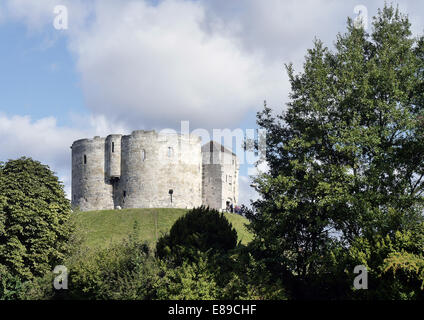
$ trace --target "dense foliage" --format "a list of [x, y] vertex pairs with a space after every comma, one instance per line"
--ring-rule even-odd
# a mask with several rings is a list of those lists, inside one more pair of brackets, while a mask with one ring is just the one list
[[237, 241], [237, 232], [225, 217], [223, 213], [203, 207], [199, 207], [189, 211], [188, 213], [177, 220], [172, 227], [169, 233], [159, 239], [156, 248], [158, 256], [162, 258], [166, 257], [170, 257], [182, 263], [184, 259], [191, 259], [196, 256], [197, 252], [209, 252], [213, 254], [218, 252], [223, 253], [235, 248]]
[[71, 227], [68, 222], [71, 210], [69, 201], [66, 199], [62, 184], [50, 169], [46, 166], [29, 158], [14, 159], [0, 165], [0, 266], [14, 277], [19, 277], [22, 281], [29, 280], [36, 276], [41, 276], [58, 264], [64, 259], [69, 251], [69, 241], [71, 234]]
[[[296, 75], [291, 64], [287, 68], [292, 90], [287, 111], [276, 116], [267, 106], [258, 116], [258, 124], [266, 131], [267, 145], [266, 159], [270, 170], [256, 178], [256, 186], [262, 198], [254, 203], [256, 214], [251, 215], [251, 227], [256, 236], [255, 243], [257, 254], [274, 276], [282, 279], [294, 298], [422, 298], [423, 261], [423, 222], [424, 160], [424, 38], [412, 38], [408, 18], [391, 6], [385, 6], [373, 20], [373, 27], [370, 34], [348, 19], [347, 33], [338, 35], [334, 51], [330, 51], [318, 39], [306, 55], [303, 71]], [[370, 290], [352, 290], [354, 265], [366, 265], [370, 274]]]
[[[240, 244], [236, 247], [228, 250], [204, 251], [189, 251], [196, 254], [180, 260], [167, 256], [161, 259], [153, 255], [148, 245], [139, 241], [138, 236], [138, 225], [134, 222], [134, 232], [129, 235], [128, 239], [105, 248], [97, 247], [85, 247], [81, 242], [68, 258], [62, 263], [69, 269], [68, 290], [55, 290], [52, 285], [55, 275], [51, 272], [24, 282], [11, 274], [4, 268], [0, 268], [0, 299], [51, 299], [126, 300], [201, 299], [285, 299], [286, 295], [280, 281], [275, 281], [262, 263], [257, 263], [249, 252], [248, 248]], [[202, 212], [208, 214], [210, 210], [202, 208]], [[176, 244], [169, 242], [171, 247]]]

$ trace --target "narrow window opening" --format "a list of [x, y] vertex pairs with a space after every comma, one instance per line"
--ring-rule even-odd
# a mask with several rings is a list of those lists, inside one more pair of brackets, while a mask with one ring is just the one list
[[172, 204], [173, 198], [173, 189], [169, 189], [169, 192], [171, 204]]
[[126, 195], [126, 191], [123, 191], [123, 196], [125, 199]]
[[173, 155], [173, 148], [172, 147], [168, 147], [168, 157], [172, 157]]
[[114, 142], [112, 142], [112, 153], [114, 153]]
[[146, 157], [146, 153], [144, 149], [143, 149], [141, 153], [142, 161], [145, 161]]
[[87, 164], [87, 157], [88, 156], [84, 155], [83, 163], [86, 164]]

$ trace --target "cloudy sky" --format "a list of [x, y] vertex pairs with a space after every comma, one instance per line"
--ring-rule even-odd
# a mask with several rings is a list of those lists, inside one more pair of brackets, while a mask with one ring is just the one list
[[[0, 0], [0, 161], [24, 156], [30, 156], [50, 166], [64, 182], [70, 197], [70, 144], [77, 139], [113, 133], [128, 133], [136, 129], [180, 129], [180, 121], [190, 121], [190, 129], [255, 129], [255, 113], [262, 108], [264, 100], [279, 113], [288, 101], [289, 86], [283, 64], [292, 62], [297, 70], [301, 70], [304, 55], [316, 36], [331, 48], [337, 32], [344, 32], [347, 17], [356, 17], [358, 7], [368, 16], [368, 28], [378, 8], [384, 6], [384, 1], [288, 0], [150, 0]], [[397, 2], [402, 11], [409, 14], [415, 34], [421, 34], [424, 28], [424, 2], [411, 0]], [[246, 203], [254, 194], [249, 185], [248, 170], [250, 165], [246, 164], [241, 167], [240, 188], [241, 202]], [[66, 6], [68, 17], [67, 29], [58, 30], [53, 24], [59, 13], [54, 11], [57, 6]]]

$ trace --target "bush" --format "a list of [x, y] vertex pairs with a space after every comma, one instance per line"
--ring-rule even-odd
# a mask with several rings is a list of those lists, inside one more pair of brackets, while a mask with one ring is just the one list
[[166, 300], [205, 300], [220, 299], [220, 290], [215, 281], [215, 274], [211, 270], [206, 257], [199, 256], [197, 261], [193, 264], [185, 260], [181, 266], [172, 267], [174, 266], [163, 263], [161, 265], [161, 276], [156, 284], [156, 295], [157, 299]]
[[170, 258], [181, 264], [186, 260], [192, 261], [196, 260], [198, 252], [215, 254], [227, 252], [235, 247], [237, 243], [237, 235], [236, 231], [225, 217], [223, 213], [219, 213], [218, 211], [203, 207], [199, 207], [191, 210], [177, 220], [172, 227], [169, 233], [158, 240], [156, 248], [157, 256], [161, 258]]
[[222, 288], [220, 294], [220, 299], [229, 300], [265, 300], [269, 299], [276, 300], [287, 300], [287, 295], [286, 290], [282, 283], [281, 279], [275, 278], [267, 269], [263, 261], [259, 261], [254, 258], [252, 254], [252, 248], [248, 247], [239, 247], [231, 252], [228, 256], [221, 257], [220, 261], [216, 261], [216, 279], [218, 286]]
[[0, 300], [14, 300], [23, 299], [25, 294], [26, 288], [26, 284], [24, 284], [18, 276], [14, 275], [4, 266], [0, 264]]
[[397, 231], [391, 235], [382, 236], [378, 234], [371, 238], [359, 237], [349, 249], [346, 263], [348, 270], [353, 270], [354, 265], [363, 265], [367, 267], [369, 280], [368, 279], [369, 286], [368, 290], [353, 290], [350, 296], [354, 299], [375, 299], [416, 300], [424, 300], [424, 222], [413, 230]]
[[138, 277], [149, 277], [149, 269], [153, 272], [155, 261], [149, 254], [148, 246], [139, 242], [123, 241], [123, 242], [104, 249], [87, 249], [73, 256], [67, 263], [69, 266], [69, 287], [68, 296], [72, 299], [145, 299], [149, 294], [146, 282], [141, 289], [137, 284], [144, 281]]

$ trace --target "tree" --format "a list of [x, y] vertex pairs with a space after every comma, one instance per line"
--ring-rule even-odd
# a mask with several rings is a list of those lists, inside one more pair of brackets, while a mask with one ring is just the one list
[[220, 289], [215, 281], [215, 274], [210, 268], [207, 257], [200, 255], [197, 261], [191, 263], [183, 260], [182, 265], [172, 268], [165, 263], [161, 264], [160, 268], [162, 276], [155, 285], [156, 289], [157, 299], [164, 300], [215, 300], [219, 299]]
[[355, 298], [378, 299], [394, 299], [398, 300], [415, 299], [424, 300], [424, 223], [417, 225], [415, 229], [401, 231], [397, 231], [392, 235], [387, 235], [375, 234], [372, 238], [368, 237], [358, 237], [350, 247], [346, 256], [346, 262], [342, 264], [348, 269], [352, 269], [356, 265], [363, 265], [367, 267], [369, 288], [368, 290], [360, 290], [353, 292], [352, 297]]
[[213, 254], [220, 253], [224, 253], [231, 249], [235, 248], [237, 241], [237, 233], [230, 223], [225, 217], [223, 213], [219, 213], [218, 211], [203, 207], [199, 207], [191, 210], [177, 220], [172, 227], [168, 235], [163, 236], [158, 240], [156, 248], [157, 254], [160, 258], [169, 257], [181, 263], [186, 259], [193, 261], [196, 260], [197, 252], [209, 252]]
[[[329, 273], [340, 261], [335, 258], [335, 253], [343, 255], [360, 236], [368, 240], [371, 247], [375, 244], [375, 234], [393, 239], [396, 233], [412, 229], [423, 220], [424, 162], [424, 109], [424, 38], [416, 39], [412, 37], [408, 18], [392, 6], [385, 6], [374, 19], [372, 31], [369, 35], [364, 29], [355, 27], [352, 20], [348, 18], [347, 33], [338, 35], [334, 51], [329, 50], [321, 41], [315, 40], [313, 49], [308, 50], [302, 72], [296, 75], [291, 64], [286, 66], [291, 85], [290, 101], [286, 112], [275, 116], [268, 106], [258, 114], [258, 125], [266, 130], [267, 144], [266, 160], [270, 171], [256, 177], [255, 183], [262, 198], [254, 203], [256, 214], [250, 214], [250, 228], [256, 234], [255, 243], [260, 254], [274, 274], [288, 279], [295, 297], [322, 297], [322, 279], [335, 277]], [[311, 286], [318, 278], [321, 282], [317, 293]]]
[[23, 280], [30, 280], [35, 277], [43, 275], [64, 259], [69, 250], [68, 241], [71, 235], [72, 226], [68, 223], [71, 211], [70, 204], [65, 195], [63, 185], [49, 168], [49, 167], [29, 158], [21, 158], [16, 160], [12, 160], [0, 165], [0, 265], [6, 266], [13, 276], [17, 276]]

